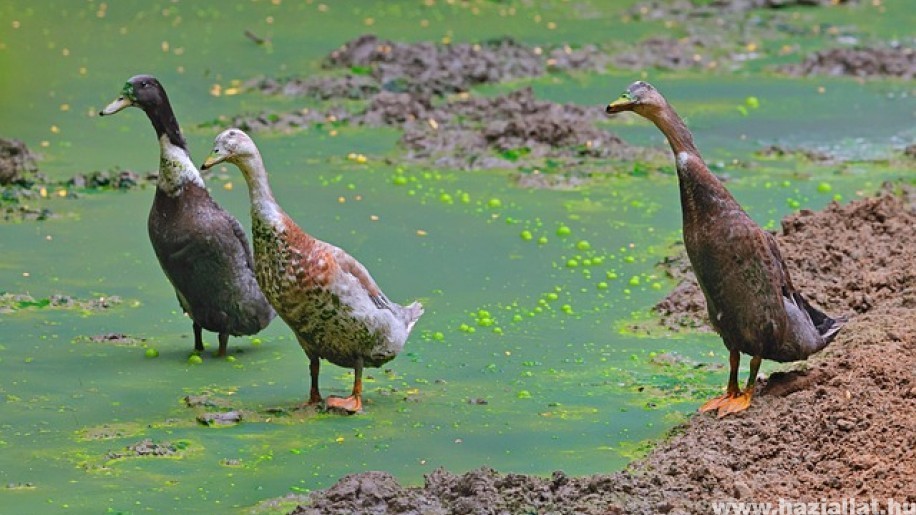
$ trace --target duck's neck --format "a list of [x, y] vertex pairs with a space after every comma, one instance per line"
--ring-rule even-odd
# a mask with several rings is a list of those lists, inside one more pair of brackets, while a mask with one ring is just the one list
[[238, 165], [243, 174], [248, 186], [251, 205], [251, 212], [253, 223], [261, 223], [282, 231], [284, 225], [282, 211], [275, 199], [269, 185], [267, 173], [260, 155], [255, 155], [248, 158], [239, 160]]
[[685, 223], [690, 219], [706, 216], [716, 209], [737, 207], [736, 203], [731, 195], [718, 179], [710, 172], [694, 142], [692, 135], [684, 122], [671, 106], [666, 104], [665, 107], [647, 117], [657, 126], [667, 139], [675, 157]]
[[153, 108], [144, 109], [156, 132], [160, 145], [160, 175], [157, 186], [165, 193], [171, 196], [177, 195], [186, 184], [192, 183], [200, 187], [205, 187], [199, 172], [191, 160], [186, 141], [182, 134], [170, 104], [166, 103]]

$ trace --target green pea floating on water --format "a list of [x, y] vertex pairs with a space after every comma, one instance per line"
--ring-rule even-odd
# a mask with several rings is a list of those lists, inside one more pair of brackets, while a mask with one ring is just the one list
[[198, 365], [203, 363], [203, 362], [202, 358], [198, 355], [194, 354], [192, 354], [188, 359], [187, 361], [189, 365]]
[[150, 358], [155, 358], [159, 356], [159, 352], [157, 349], [150, 347], [145, 350], [145, 357]]

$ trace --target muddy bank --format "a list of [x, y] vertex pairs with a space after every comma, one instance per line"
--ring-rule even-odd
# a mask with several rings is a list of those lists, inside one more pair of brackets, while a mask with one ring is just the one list
[[[916, 246], [916, 196], [911, 188], [901, 195], [887, 194], [841, 206], [835, 204], [818, 213], [803, 212], [786, 218], [780, 244], [797, 285], [831, 313], [849, 313], [852, 318], [828, 349], [786, 372], [777, 372], [758, 384], [757, 397], [748, 411], [723, 419], [699, 415], [674, 430], [648, 457], [615, 474], [571, 478], [558, 471], [550, 477], [504, 474], [485, 468], [458, 475], [440, 469], [426, 476], [422, 487], [404, 487], [387, 473], [369, 472], [347, 476], [327, 490], [310, 494], [293, 513], [322, 514], [365, 513], [485, 514], [534, 512], [545, 513], [610, 514], [712, 513], [712, 501], [743, 500], [757, 502], [840, 500], [849, 497], [916, 502], [916, 417], [916, 305], [916, 273], [911, 265]], [[697, 311], [693, 304], [677, 303], [689, 311]], [[696, 302], [695, 295], [674, 294]]]
[[778, 68], [784, 73], [794, 76], [820, 75], [865, 77], [895, 77], [905, 79], [910, 79], [916, 76], [916, 50], [906, 46], [891, 46], [887, 47], [839, 48], [834, 48], [817, 51], [807, 56], [802, 63], [788, 65]]

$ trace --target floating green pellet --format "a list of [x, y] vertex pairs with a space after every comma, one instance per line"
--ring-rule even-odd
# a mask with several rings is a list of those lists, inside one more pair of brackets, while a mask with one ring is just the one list
[[444, 332], [438, 331], [432, 334], [432, 336], [434, 340], [439, 341], [443, 341], [445, 338]]
[[546, 236], [541, 236], [538, 240], [538, 244], [540, 245], [544, 245], [548, 243], [548, 240]]
[[517, 398], [522, 399], [526, 399], [531, 398], [531, 395], [529, 391], [525, 390], [520, 390], [517, 394]]
[[606, 271], [606, 278], [610, 280], [613, 280], [618, 278], [618, 274], [612, 271], [608, 271], [607, 273]]
[[440, 201], [447, 204], [452, 204], [454, 201], [451, 195], [444, 192], [440, 194]]
[[832, 191], [832, 186], [827, 182], [820, 182], [817, 187], [817, 191], [821, 193], [827, 193], [831, 191]]
[[519, 322], [523, 320], [523, 319], [522, 315], [518, 314], [515, 314], [513, 317], [513, 322]]
[[227, 362], [234, 362], [237, 360], [235, 356], [230, 355], [225, 358]]
[[150, 358], [155, 358], [159, 356], [159, 352], [157, 349], [150, 347], [145, 350], [145, 357]]
[[409, 182], [408, 181], [407, 177], [399, 175], [395, 176], [392, 180], [392, 184], [402, 186], [400, 185], [405, 185]]
[[570, 268], [574, 268], [579, 266], [579, 262], [575, 259], [568, 259], [566, 263], [566, 267]]
[[750, 109], [755, 109], [759, 108], [760, 104], [759, 100], [757, 97], [753, 96], [749, 96], [745, 99], [745, 103]]
[[523, 240], [528, 241], [532, 239], [533, 237], [532, 233], [528, 230], [523, 230], [520, 234], [520, 236]]
[[564, 304], [561, 308], [561, 310], [568, 314], [571, 314], [573, 310], [572, 306], [569, 304]]
[[202, 359], [199, 355], [193, 354], [187, 359], [188, 364], [193, 365], [198, 365], [203, 363]]
[[503, 331], [500, 327], [496, 327], [492, 329], [493, 333], [501, 335], [502, 333], [503, 335]]
[[640, 284], [640, 280], [639, 276], [632, 276], [629, 281], [630, 286], [637, 286]]
[[571, 234], [571, 230], [567, 225], [562, 225], [557, 228], [556, 233], [559, 236], [563, 237], [567, 236]]
[[490, 318], [481, 318], [476, 321], [479, 326], [486, 327], [492, 326], [494, 324], [494, 320]]
[[552, 292], [545, 294], [545, 298], [552, 301], [558, 299], [558, 294], [553, 292]]
[[488, 204], [489, 207], [494, 209], [499, 208], [502, 206], [501, 200], [497, 198], [493, 198], [489, 199]]
[[604, 290], [608, 288], [608, 284], [606, 282], [602, 281], [597, 284], [597, 288], [600, 290]]
[[591, 247], [590, 243], [586, 240], [581, 240], [576, 243], [576, 248], [581, 251], [585, 251], [591, 249]]

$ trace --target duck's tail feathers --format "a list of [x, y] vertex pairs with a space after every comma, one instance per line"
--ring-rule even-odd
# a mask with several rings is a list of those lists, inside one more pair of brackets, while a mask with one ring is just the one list
[[407, 328], [408, 333], [410, 332], [417, 321], [424, 312], [424, 309], [421, 303], [416, 301], [408, 306], [403, 307], [402, 312], [402, 316]]
[[844, 316], [833, 318], [824, 313], [813, 306], [799, 293], [794, 294], [796, 302], [802, 306], [810, 318], [813, 324], [824, 341], [825, 345], [831, 342], [839, 331], [847, 322], [847, 318]]

